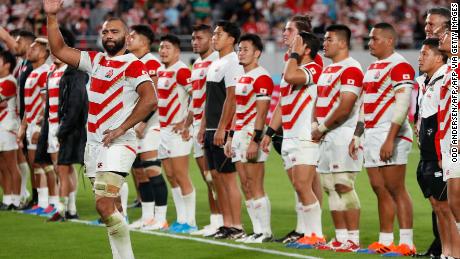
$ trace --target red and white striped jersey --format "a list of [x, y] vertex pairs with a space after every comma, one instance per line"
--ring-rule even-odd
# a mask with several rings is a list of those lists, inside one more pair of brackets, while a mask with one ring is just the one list
[[[335, 63], [328, 66], [323, 70], [318, 82], [318, 95], [316, 107], [316, 116], [320, 124], [325, 122], [327, 117], [334, 113], [335, 109], [338, 107], [340, 99], [340, 94], [343, 92], [351, 92], [360, 98], [362, 90], [363, 74], [361, 66], [356, 60], [351, 57], [349, 57], [339, 62]], [[355, 128], [359, 115], [359, 101], [356, 101], [351, 113], [345, 122], [333, 130], [340, 130], [341, 127]]]
[[[148, 73], [151, 77], [156, 76], [157, 76], [158, 70], [164, 66], [162, 64], [159, 60], [159, 59], [149, 52], [140, 59], [141, 63], [142, 61], [146, 67]], [[160, 127], [158, 112], [157, 110], [152, 117], [148, 120], [146, 128], [151, 129], [159, 129]]]
[[17, 110], [16, 98], [17, 94], [17, 85], [16, 80], [12, 74], [5, 77], [0, 78], [0, 100], [6, 100], [7, 103], [6, 107], [0, 107], [0, 130], [15, 131], [19, 128], [19, 118]]
[[48, 91], [49, 111], [49, 115], [48, 120], [50, 124], [55, 124], [59, 123], [58, 115], [59, 95], [59, 83], [62, 76], [67, 67], [67, 65], [65, 64], [58, 68], [57, 68], [53, 65], [50, 70], [50, 74], [48, 75], [47, 84]]
[[[395, 92], [402, 88], [409, 88], [405, 91], [412, 91], [414, 80], [415, 72], [414, 70], [404, 57], [397, 53], [393, 53], [391, 56], [385, 59], [376, 61], [369, 66], [366, 72], [363, 83], [364, 93], [364, 104], [365, 126], [367, 128], [381, 128], [389, 130], [391, 126], [391, 122], [394, 112], [395, 96]], [[408, 123], [407, 118], [403, 125]]]
[[[102, 144], [103, 132], [108, 129], [112, 130], [118, 128], [131, 114], [136, 104], [139, 97], [136, 91], [137, 87], [142, 83], [146, 81], [151, 81], [145, 68], [145, 65], [132, 54], [127, 54], [113, 57], [109, 57], [106, 53], [91, 51], [90, 52], [82, 51], [80, 56], [79, 69], [89, 74], [90, 78], [90, 82], [88, 85], [88, 97], [89, 103], [87, 128], [88, 132], [88, 143]], [[131, 128], [122, 136], [113, 141], [114, 143], [123, 144], [131, 144], [135, 147], [136, 136], [134, 130]]]
[[191, 77], [192, 87], [192, 103], [193, 119], [194, 117], [193, 124], [195, 127], [199, 125], [203, 116], [206, 97], [206, 78], [208, 69], [212, 62], [219, 58], [218, 52], [213, 52], [207, 57], [203, 60], [199, 56], [193, 65]]
[[259, 100], [265, 100], [269, 101], [274, 88], [274, 84], [268, 72], [262, 67], [260, 66], [246, 73], [239, 78], [235, 88], [236, 102], [236, 110], [235, 117], [236, 115], [235, 130], [240, 130], [246, 127], [254, 127], [257, 112], [256, 109], [256, 102]]
[[46, 63], [33, 70], [26, 80], [24, 89], [25, 105], [25, 114], [28, 125], [36, 122], [38, 118], [38, 114], [43, 110], [45, 105], [42, 99], [42, 94], [44, 94], [47, 78], [50, 66]]
[[314, 102], [317, 97], [317, 83], [321, 74], [321, 66], [314, 62], [312, 62], [299, 66], [302, 68], [309, 78], [313, 77], [312, 84], [293, 86], [289, 84], [282, 79], [280, 86], [281, 98], [280, 102], [282, 118], [283, 138], [296, 138], [304, 140], [311, 140], [311, 134], [312, 113], [314, 105]]
[[191, 72], [187, 66], [182, 61], [178, 61], [173, 65], [167, 68], [161, 68], [158, 72], [158, 81], [157, 85], [158, 93], [158, 108], [161, 128], [167, 127], [172, 124], [178, 123], [182, 121], [186, 118], [188, 112], [189, 98], [189, 93], [192, 87], [190, 81]]
[[[451, 116], [451, 105], [452, 85], [451, 87], [452, 80], [452, 76], [453, 70], [450, 64], [449, 65], [446, 74], [443, 80], [440, 94], [440, 98], [438, 114], [438, 137], [440, 146], [438, 152], [445, 153], [450, 153], [451, 143], [451, 133], [452, 129]], [[455, 71], [458, 75], [460, 71], [459, 67]]]

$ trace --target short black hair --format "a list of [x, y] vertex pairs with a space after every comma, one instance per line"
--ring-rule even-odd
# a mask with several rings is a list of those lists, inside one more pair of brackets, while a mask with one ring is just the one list
[[437, 38], [428, 38], [423, 41], [422, 45], [426, 45], [427, 46], [431, 49], [436, 52], [436, 54], [442, 55], [444, 64], [445, 63], [447, 63], [448, 57], [447, 55], [439, 50], [439, 41], [441, 41]]
[[450, 20], [451, 18], [451, 14], [449, 9], [444, 7], [433, 7], [427, 11], [427, 15], [438, 15], [443, 16], [446, 20]]
[[211, 34], [212, 34], [212, 30], [211, 26], [210, 26], [206, 24], [197, 24], [192, 27], [193, 32], [200, 31], [207, 32]]
[[4, 63], [6, 63], [10, 64], [9, 73], [13, 73], [14, 70], [16, 66], [16, 58], [11, 52], [4, 50], [2, 51], [0, 51], [0, 58], [2, 58]]
[[264, 48], [261, 38], [258, 35], [249, 33], [250, 34], [246, 34], [242, 36], [241, 36], [238, 43], [242, 42], [243, 41], [250, 41], [254, 47], [258, 50], [262, 52]]
[[219, 20], [216, 25], [220, 27], [222, 27], [223, 31], [225, 32], [230, 36], [234, 38], [234, 44], [236, 44], [239, 40], [239, 38], [241, 34], [240, 28], [235, 23], [224, 20]]
[[306, 15], [305, 16], [299, 15], [295, 15], [288, 21], [294, 22], [296, 27], [299, 32], [303, 31], [306, 32], [310, 32], [312, 31], [312, 27], [311, 22], [312, 18], [310, 16]]
[[302, 39], [303, 43], [307, 45], [307, 49], [308, 47], [310, 50], [310, 54], [309, 54], [311, 59], [314, 59], [320, 49], [321, 44], [319, 38], [314, 35], [313, 33], [307, 32], [301, 31], [303, 32], [299, 32], [299, 34]]
[[398, 38], [398, 35], [396, 31], [392, 25], [388, 23], [382, 22], [383, 23], [378, 23], [373, 26], [373, 28], [378, 29], [384, 30], [391, 33], [394, 39], [394, 43], [395, 45]]
[[341, 24], [335, 24], [331, 25], [326, 28], [326, 32], [336, 32], [340, 37], [344, 38], [346, 42], [348, 47], [350, 48], [351, 44], [350, 42], [351, 40], [351, 31], [348, 26]]
[[21, 37], [24, 38], [25, 38], [33, 42], [36, 38], [36, 35], [33, 33], [29, 31], [25, 30], [22, 30], [18, 31], [16, 35]]
[[137, 24], [139, 25], [135, 25], [131, 26], [131, 29], [137, 33], [145, 37], [149, 40], [149, 45], [150, 45], [154, 42], [155, 38], [154, 32], [153, 31], [150, 26], [142, 24]]
[[63, 38], [64, 42], [70, 47], [74, 47], [76, 42], [76, 39], [74, 35], [71, 31], [66, 28], [62, 27], [59, 28], [59, 29]]
[[175, 46], [180, 49], [180, 40], [176, 35], [170, 34], [165, 34], [167, 35], [163, 35], [160, 39], [160, 41], [165, 41], [169, 42]]

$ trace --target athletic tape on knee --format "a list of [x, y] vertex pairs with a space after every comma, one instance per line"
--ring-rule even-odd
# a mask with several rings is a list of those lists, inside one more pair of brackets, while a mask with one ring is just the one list
[[205, 170], [204, 173], [205, 179], [207, 183], [211, 183], [213, 182], [212, 175], [210, 170]]
[[114, 232], [120, 227], [121, 227], [124, 221], [122, 214], [119, 212], [117, 211], [115, 212], [107, 218], [103, 220], [107, 227], [111, 230], [109, 234], [111, 235], [115, 234]]
[[360, 200], [354, 188], [353, 190], [345, 193], [340, 194], [341, 198], [342, 199], [346, 209], [360, 209]]
[[331, 211], [344, 211], [346, 208], [345, 204], [339, 195], [335, 190], [329, 190], [328, 198], [329, 206], [329, 207]]
[[150, 160], [142, 160], [141, 162], [142, 166], [145, 170], [152, 169], [152, 170], [156, 169], [160, 169], [161, 167], [161, 161], [157, 159], [154, 159]]
[[123, 183], [124, 183], [124, 177], [120, 175], [110, 172], [98, 172], [95, 179], [94, 186], [94, 191], [96, 195], [104, 197], [115, 198], [119, 196], [119, 192]]
[[54, 167], [52, 165], [48, 165], [44, 167], [44, 171], [45, 173], [49, 173], [54, 171]]
[[34, 168], [34, 174], [38, 175], [43, 174], [45, 174], [45, 171], [41, 168]]

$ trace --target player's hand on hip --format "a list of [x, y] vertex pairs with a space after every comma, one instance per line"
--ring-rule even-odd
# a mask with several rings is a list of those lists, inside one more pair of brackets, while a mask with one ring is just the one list
[[312, 139], [314, 142], [318, 142], [322, 139], [323, 135], [323, 133], [318, 130], [320, 129], [316, 128], [312, 131]]
[[355, 145], [355, 141], [356, 140], [352, 139], [348, 147], [349, 156], [354, 160], [357, 160], [357, 147]]
[[385, 140], [385, 141], [382, 146], [380, 150], [380, 159], [385, 162], [390, 160], [391, 159], [393, 155], [393, 151], [394, 143], [393, 141]]
[[57, 14], [62, 7], [64, 2], [64, 0], [43, 0], [43, 6], [45, 13], [55, 15], [53, 14]]
[[136, 135], [139, 139], [143, 139], [144, 138], [144, 134], [145, 130], [147, 124], [143, 122], [141, 122], [137, 124], [134, 128]]
[[200, 129], [197, 135], [197, 139], [198, 143], [200, 143], [202, 145], [204, 144], [205, 132], [205, 130], [204, 130], [200, 128]]
[[217, 129], [214, 135], [214, 137], [213, 144], [217, 146], [223, 146], [225, 143], [225, 130], [223, 129]]
[[262, 150], [263, 151], [267, 153], [270, 151], [269, 147], [271, 143], [272, 139], [272, 138], [266, 135], [265, 135], [260, 143], [260, 147]]
[[188, 128], [184, 128], [181, 133], [182, 140], [185, 141], [189, 141], [191, 137], [190, 132]]
[[125, 130], [124, 130], [121, 128], [117, 128], [113, 130], [106, 130], [103, 132], [104, 136], [102, 141], [104, 145], [104, 146], [108, 147], [114, 140], [121, 136], [125, 134]]

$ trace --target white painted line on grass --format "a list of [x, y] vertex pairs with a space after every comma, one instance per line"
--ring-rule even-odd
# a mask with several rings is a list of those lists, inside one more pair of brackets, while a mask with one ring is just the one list
[[[129, 230], [135, 232], [164, 237], [174, 238], [175, 239], [190, 240], [198, 242], [203, 243], [222, 246], [239, 249], [252, 251], [282, 256], [298, 258], [311, 259], [320, 259], [322, 258], [293, 253], [283, 252], [281, 251], [269, 249], [253, 247], [244, 245], [240, 245], [223, 242], [220, 242], [215, 240], [202, 238], [194, 237], [183, 235], [179, 235], [162, 232], [153, 231], [137, 230]], [[89, 221], [83, 220], [73, 219], [68, 221], [82, 224], [91, 225]], [[96, 224], [91, 226], [97, 226]]]

